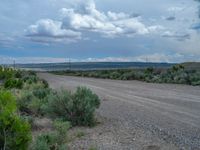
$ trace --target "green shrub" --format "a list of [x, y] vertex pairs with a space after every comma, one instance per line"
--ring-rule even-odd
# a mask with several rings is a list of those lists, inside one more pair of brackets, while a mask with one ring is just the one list
[[42, 83], [44, 86], [44, 88], [48, 88], [49, 86], [48, 82], [46, 80], [42, 79], [40, 79]]
[[36, 76], [36, 72], [34, 71], [27, 71], [27, 74], [30, 75]]
[[0, 91], [0, 135], [0, 149], [25, 150], [27, 149], [29, 141], [31, 140], [30, 129], [30, 128], [29, 124], [19, 117], [16, 112], [17, 109], [15, 100], [11, 93], [4, 91]]
[[82, 138], [81, 137], [85, 136], [85, 133], [82, 131], [78, 131], [76, 134], [77, 139], [78, 138]]
[[31, 114], [35, 115], [36, 116], [42, 116], [43, 114], [42, 108], [43, 102], [42, 100], [35, 97], [34, 96], [34, 100], [33, 98], [31, 102], [28, 106], [28, 107], [31, 112]]
[[143, 72], [146, 74], [153, 74], [154, 69], [151, 67], [149, 68], [148, 68]]
[[160, 75], [156, 75], [152, 77], [154, 78], [151, 79], [151, 82], [158, 83], [162, 83], [163, 82], [161, 76]]
[[50, 148], [46, 140], [42, 139], [41, 141], [41, 138], [37, 138], [35, 142], [35, 144], [34, 142], [31, 148], [31, 150], [50, 150]]
[[191, 84], [194, 85], [200, 85], [200, 71], [196, 72], [191, 73], [191, 75], [189, 76]]
[[5, 78], [5, 74], [2, 69], [0, 72], [0, 80], [6, 79]]
[[184, 66], [179, 64], [180, 65], [174, 65], [170, 70], [173, 72], [183, 71], [185, 68]]
[[97, 148], [93, 146], [92, 146], [88, 149], [91, 150], [97, 150]]
[[68, 139], [67, 132], [68, 134], [68, 130], [70, 126], [71, 125], [67, 122], [57, 121], [55, 121], [54, 125], [55, 131], [47, 132], [49, 133], [44, 133], [40, 135], [36, 138], [35, 142], [32, 143], [31, 149], [34, 150], [64, 150], [68, 149], [66, 143]]
[[145, 77], [143, 72], [141, 71], [137, 71], [135, 74], [135, 79], [140, 80], [144, 80]]
[[109, 79], [116, 79], [121, 75], [117, 72], [113, 72], [109, 73]]
[[31, 115], [44, 115], [44, 111], [43, 106], [44, 108], [47, 103], [47, 95], [49, 95], [52, 91], [49, 89], [45, 89], [37, 88], [39, 89], [26, 90], [22, 91], [21, 95], [18, 98], [17, 103], [20, 111], [26, 114]]
[[56, 143], [57, 139], [56, 138], [56, 134], [53, 132], [49, 133], [43, 134], [39, 136], [38, 136], [34, 143], [32, 145], [30, 149], [33, 150], [67, 150], [68, 148], [67, 144], [63, 143], [65, 144], [60, 144]]
[[99, 107], [100, 103], [98, 96], [88, 89], [83, 87], [78, 87], [75, 93], [74, 94], [68, 91], [62, 90], [54, 94], [51, 94], [48, 99], [49, 101], [47, 109], [47, 111], [52, 117], [57, 118], [59, 118], [58, 117], [71, 122], [73, 126], [74, 125], [80, 125], [89, 126], [94, 125], [95, 121], [94, 116], [95, 109]]
[[4, 70], [1, 66], [0, 75], [0, 80], [9, 79], [13, 77], [14, 77], [14, 72], [15, 74], [14, 70], [13, 70], [9, 68], [4, 68]]
[[45, 109], [46, 111], [51, 117], [56, 118], [58, 117], [61, 118], [68, 120], [70, 120], [70, 113], [71, 113], [73, 109], [73, 105], [72, 94], [68, 91], [66, 91], [62, 90], [54, 93], [50, 93], [48, 97], [48, 102]]
[[196, 86], [200, 85], [200, 80], [198, 81], [193, 81], [191, 84], [191, 85]]
[[129, 72], [123, 73], [121, 77], [119, 78], [122, 80], [134, 80], [135, 78], [135, 73], [136, 72], [133, 71]]
[[5, 79], [9, 79], [13, 77], [13, 71], [8, 69], [9, 70], [4, 71], [5, 77]]
[[60, 144], [64, 143], [68, 141], [68, 130], [71, 126], [69, 122], [66, 122], [61, 120], [58, 120], [54, 121], [54, 128], [56, 129], [57, 135], [57, 143]]
[[22, 72], [21, 71], [17, 71], [14, 73], [14, 77], [17, 78], [22, 78]]
[[4, 84], [4, 88], [10, 89], [13, 88], [21, 89], [23, 86], [23, 81], [21, 79], [17, 79], [9, 78], [11, 79], [7, 79]]
[[21, 117], [24, 121], [28, 122], [31, 128], [33, 129], [35, 124], [34, 125], [35, 118], [31, 116], [25, 115], [21, 115]]
[[35, 73], [33, 71], [32, 73], [28, 72], [24, 72], [24, 74], [22, 78], [23, 81], [29, 84], [33, 84], [40, 83], [42, 86], [42, 88], [48, 88], [49, 86], [48, 82], [47, 81], [43, 79], [39, 79]]
[[52, 91], [50, 89], [38, 88], [39, 89], [34, 89], [33, 91], [33, 95], [38, 98], [41, 99], [43, 99], [48, 96], [48, 94]]
[[63, 144], [59, 146], [58, 150], [68, 150], [69, 149], [67, 144]]
[[27, 91], [23, 91], [20, 96], [19, 98], [18, 96], [17, 103], [18, 107], [20, 111], [26, 114], [32, 114], [32, 112], [29, 107], [29, 105], [32, 101], [34, 98], [33, 94], [31, 92]]
[[48, 133], [42, 134], [38, 136], [34, 142], [31, 147], [32, 150], [48, 150], [55, 149], [56, 137], [56, 133], [54, 132], [50, 132]]
[[29, 83], [27, 84], [32, 84], [37, 82], [38, 80], [37, 76], [33, 75], [25, 74], [27, 75], [24, 75], [22, 79], [23, 81]]

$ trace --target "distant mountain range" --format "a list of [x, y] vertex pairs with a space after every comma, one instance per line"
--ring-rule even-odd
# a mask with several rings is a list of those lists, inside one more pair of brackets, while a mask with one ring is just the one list
[[149, 67], [164, 68], [168, 68], [176, 64], [172, 63], [153, 63], [135, 62], [74, 62], [72, 63], [55, 63], [37, 64], [16, 64], [16, 67], [21, 68], [34, 70], [45, 71], [64, 70], [94, 70], [111, 69], [116, 69], [135, 68], [145, 68]]

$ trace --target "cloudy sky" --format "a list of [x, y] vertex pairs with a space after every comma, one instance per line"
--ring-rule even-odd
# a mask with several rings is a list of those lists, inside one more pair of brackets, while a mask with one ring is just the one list
[[56, 62], [61, 62], [66, 61], [69, 57], [73, 61], [139, 61], [160, 62], [172, 62], [195, 61], [200, 61], [200, 3], [194, 0], [136, 0], [72, 0], [2, 0], [0, 3], [0, 63], [12, 63], [13, 59], [20, 63]]

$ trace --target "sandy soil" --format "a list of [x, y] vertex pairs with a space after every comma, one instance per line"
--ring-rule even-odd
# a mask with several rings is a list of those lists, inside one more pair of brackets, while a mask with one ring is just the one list
[[86, 135], [74, 141], [71, 145], [71, 149], [87, 149], [91, 147], [96, 147], [103, 150], [176, 150], [174, 149], [196, 150], [200, 150], [200, 87], [194, 87], [185, 85], [159, 84], [146, 83], [137, 81], [122, 81], [99, 79], [74, 77], [53, 75], [46, 73], [38, 73], [39, 76], [47, 80], [52, 88], [58, 89], [62, 87], [73, 91], [78, 86], [86, 86], [90, 88], [99, 95], [102, 101], [100, 109], [97, 112], [100, 124], [93, 128], [80, 128]]

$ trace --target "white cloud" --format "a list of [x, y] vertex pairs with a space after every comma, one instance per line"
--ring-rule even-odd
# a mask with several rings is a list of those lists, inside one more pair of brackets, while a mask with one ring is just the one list
[[[144, 55], [133, 57], [114, 57], [96, 58], [76, 59], [71, 59], [72, 62], [147, 62], [145, 61], [152, 62], [171, 62], [171, 57], [173, 56], [168, 56], [163, 54], [159, 54], [155, 53], [157, 54], [145, 55]], [[62, 58], [46, 57], [14, 57], [0, 56], [0, 64], [13, 64], [14, 60], [17, 63], [22, 64], [31, 63], [35, 64], [36, 63], [59, 63], [66, 62], [66, 58]]]
[[165, 27], [164, 27], [160, 25], [155, 25], [153, 26], [149, 26], [148, 29], [150, 33], [161, 33], [166, 30]]
[[14, 60], [16, 64], [17, 63], [22, 64], [31, 63], [58, 63], [65, 62], [66, 60], [66, 58], [62, 58], [46, 57], [11, 57], [0, 55], [0, 64], [13, 64]]
[[37, 20], [36, 24], [29, 26], [27, 30], [26, 31], [26, 35], [28, 38], [29, 36], [31, 40], [38, 42], [58, 42], [68, 42], [75, 41], [79, 39], [81, 39], [81, 34], [80, 32], [76, 32], [72, 30], [66, 29], [62, 29], [61, 27], [62, 23], [58, 21], [54, 21], [50, 19], [43, 19], [38, 21]]
[[[197, 57], [191, 55], [187, 55], [178, 53], [173, 54], [155, 53], [151, 54], [147, 54], [130, 57], [111, 57], [97, 58], [93, 57], [93, 58], [80, 59], [70, 58], [71, 62], [155, 62], [160, 63], [164, 62], [171, 63], [175, 63], [191, 61], [191, 58], [193, 58], [193, 61], [200, 61], [200, 59], [197, 55]], [[29, 63], [33, 64], [40, 63], [62, 63], [67, 61], [66, 58], [58, 57], [11, 57], [0, 55], [0, 64], [13, 64], [14, 60], [16, 64], [25, 64]]]
[[183, 7], [175, 6], [171, 7], [170, 6], [167, 10], [167, 11], [172, 12], [177, 12], [182, 11], [186, 8]]
[[32, 25], [26, 30], [26, 34], [32, 41], [44, 43], [55, 42], [72, 42], [76, 41], [81, 38], [81, 32], [93, 32], [100, 33], [104, 37], [114, 38], [123, 36], [128, 37], [132, 37], [136, 35], [144, 35], [152, 33], [153, 34], [159, 34], [164, 31], [164, 27], [160, 25], [155, 25], [147, 26], [141, 21], [141, 17], [136, 17], [133, 15], [122, 12], [117, 13], [112, 11], [104, 12], [97, 10], [96, 6], [93, 0], [90, 0], [86, 2], [80, 2], [78, 6], [73, 8], [63, 8], [59, 11], [62, 21], [56, 21], [49, 19], [43, 19], [36, 22], [36, 24]]
[[159, 54], [161, 53], [153, 53], [155, 54], [143, 55], [139, 56], [135, 58], [137, 62], [138, 61], [142, 62], [146, 61], [151, 62], [169, 62], [167, 63], [174, 62], [176, 59], [176, 62], [178, 58], [182, 57], [183, 56], [179, 54], [171, 55], [161, 54], [163, 53]]
[[3, 48], [11, 49], [16, 48], [14, 49], [19, 49], [19, 50], [24, 48], [18, 41], [18, 37], [14, 35], [8, 35], [1, 33], [0, 34], [0, 47]]
[[[185, 41], [184, 40], [184, 44], [177, 45], [177, 48], [178, 46], [180, 50], [181, 48], [182, 53], [186, 55], [191, 55], [191, 56], [200, 58], [200, 41], [199, 43], [200, 36], [197, 32], [193, 31], [193, 33], [191, 35], [190, 39], [189, 39]], [[191, 58], [192, 60], [192, 57]]]
[[170, 61], [169, 57], [163, 54], [159, 54], [155, 53], [157, 54], [143, 55], [132, 57], [114, 57], [98, 58], [90, 58], [86, 59], [86, 61], [93, 62], [147, 62], [145, 61], [152, 62], [170, 62]]
[[[72, 9], [62, 8], [60, 11], [61, 15], [63, 19], [63, 23], [62, 27], [66, 29], [71, 28], [77, 30], [84, 30], [92, 32], [97, 32], [103, 34], [103, 35], [108, 37], [125, 36], [131, 36], [136, 34], [140, 34], [141, 35], [150, 33], [152, 30], [152, 28], [150, 28], [144, 25], [139, 19], [139, 18], [133, 16], [122, 12], [121, 13], [117, 13], [109, 11], [107, 13], [101, 12], [100, 11], [96, 9], [95, 3], [93, 1], [89, 1], [87, 4], [86, 2], [76, 9]], [[155, 31], [158, 28], [154, 28]]]
[[191, 57], [193, 58], [193, 61], [200, 61], [200, 59], [199, 57], [190, 56], [177, 53], [173, 54], [155, 53], [151, 54], [147, 54], [131, 57], [114, 57], [96, 58], [88, 58], [80, 61], [87, 62], [155, 62], [160, 63], [164, 62], [169, 63], [175, 63], [186, 62], [191, 60]]
[[117, 20], [127, 18], [131, 17], [129, 15], [122, 12], [121, 13], [117, 13], [109, 11], [108, 10], [107, 16], [112, 20]]
[[181, 33], [177, 32], [165, 31], [162, 35], [162, 37], [171, 38], [176, 39], [180, 41], [183, 41], [187, 39], [190, 39], [190, 34], [188, 33]]
[[12, 43], [16, 40], [12, 37], [8, 36], [5, 35], [0, 33], [0, 46], [5, 47], [11, 47]]

